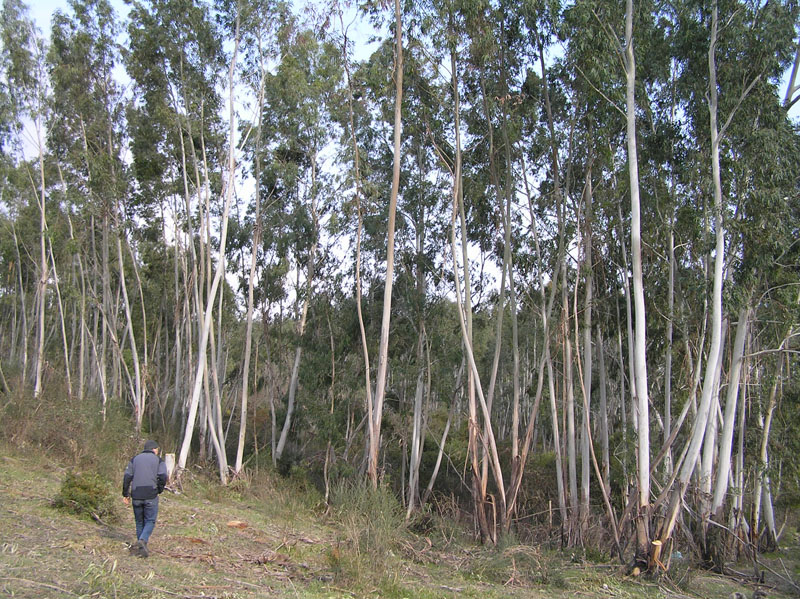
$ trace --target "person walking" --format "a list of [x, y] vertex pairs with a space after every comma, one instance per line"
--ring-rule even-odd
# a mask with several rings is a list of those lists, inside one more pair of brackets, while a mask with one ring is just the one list
[[147, 440], [144, 445], [143, 451], [131, 459], [124, 472], [122, 493], [124, 502], [127, 506], [132, 503], [136, 526], [137, 542], [131, 549], [142, 557], [148, 557], [149, 553], [147, 545], [156, 523], [158, 512], [158, 495], [162, 493], [167, 481], [167, 471], [165, 463], [159, 456], [159, 444], [152, 440]]

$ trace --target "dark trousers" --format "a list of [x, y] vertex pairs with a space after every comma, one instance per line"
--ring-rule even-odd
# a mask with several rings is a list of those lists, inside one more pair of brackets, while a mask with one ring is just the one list
[[132, 499], [132, 504], [136, 525], [137, 539], [147, 542], [154, 529], [156, 523], [158, 512], [158, 497], [153, 499], [143, 500]]

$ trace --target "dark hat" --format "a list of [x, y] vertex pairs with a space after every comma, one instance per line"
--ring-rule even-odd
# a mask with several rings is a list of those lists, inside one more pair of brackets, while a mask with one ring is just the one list
[[159, 445], [156, 441], [152, 440], [147, 440], [144, 445], [144, 450], [147, 451], [151, 450], [156, 449], [160, 446]]

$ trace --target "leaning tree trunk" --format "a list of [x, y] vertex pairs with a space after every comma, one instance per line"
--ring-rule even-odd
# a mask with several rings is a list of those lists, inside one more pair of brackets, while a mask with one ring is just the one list
[[663, 543], [671, 537], [687, 488], [696, 465], [704, 439], [714, 392], [722, 329], [722, 297], [724, 254], [725, 249], [722, 207], [722, 195], [720, 171], [719, 136], [717, 124], [717, 96], [716, 67], [714, 58], [717, 35], [718, 14], [716, 1], [712, 7], [711, 26], [711, 36], [708, 54], [709, 75], [710, 75], [708, 100], [711, 138], [711, 154], [716, 233], [716, 249], [712, 298], [711, 343], [706, 364], [701, 399], [693, 427], [677, 479], [672, 488], [667, 516], [658, 539]]
[[[227, 168], [228, 177], [224, 184], [224, 195], [225, 199], [220, 229], [220, 237], [218, 253], [217, 267], [208, 296], [208, 300], [203, 314], [203, 318], [199, 341], [197, 365], [192, 392], [190, 399], [185, 431], [178, 459], [178, 468], [185, 469], [191, 444], [201, 391], [205, 374], [206, 358], [209, 336], [213, 318], [214, 299], [222, 279], [225, 262], [224, 258], [228, 229], [228, 220], [230, 208], [234, 193], [235, 165], [235, 144], [234, 134], [236, 130], [233, 100], [233, 76], [239, 42], [238, 23], [234, 49], [229, 70], [230, 135]], [[225, 484], [225, 474], [221, 474], [222, 483]]]
[[310, 307], [315, 270], [316, 254], [318, 246], [318, 232], [319, 222], [317, 206], [318, 198], [316, 179], [316, 155], [311, 156], [312, 180], [312, 190], [311, 213], [314, 238], [310, 252], [306, 277], [306, 292], [301, 311], [297, 331], [298, 337], [291, 375], [287, 401], [287, 410], [280, 436], [273, 455], [273, 463], [277, 463], [281, 458], [285, 449], [296, 406], [296, 400], [302, 351], [302, 338], [305, 332], [308, 313]]
[[[777, 543], [777, 533], [772, 515], [770, 481], [768, 473], [769, 464], [769, 439], [773, 415], [777, 405], [777, 389], [782, 367], [779, 359], [777, 373], [770, 392], [769, 401], [765, 417], [759, 412], [759, 420], [762, 430], [759, 452], [759, 464], [753, 494], [754, 501], [752, 527], [752, 534], [757, 550], [766, 549], [773, 549]], [[766, 506], [764, 510], [767, 522], [763, 535], [761, 531], [761, 523], [762, 505]]]
[[[256, 274], [258, 252], [263, 224], [261, 214], [261, 199], [260, 186], [257, 185], [255, 191], [255, 225], [251, 253], [251, 260], [248, 283], [245, 349], [242, 370], [242, 388], [240, 408], [240, 422], [234, 470], [234, 474], [240, 474], [243, 463], [243, 456], [246, 437], [246, 428], [248, 404], [250, 365], [252, 346], [253, 314], [254, 310], [254, 282]], [[260, 159], [261, 151], [262, 119], [263, 110], [266, 67], [263, 63], [263, 52], [260, 56], [262, 62], [260, 71], [261, 75], [258, 98], [258, 123], [256, 131], [254, 154], [254, 176], [256, 180], [260, 181], [261, 165]]]

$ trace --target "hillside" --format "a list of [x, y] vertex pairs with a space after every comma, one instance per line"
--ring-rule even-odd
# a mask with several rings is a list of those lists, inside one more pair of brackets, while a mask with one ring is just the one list
[[[322, 597], [443, 598], [455, 597], [510, 598], [623, 597], [634, 598], [726, 597], [736, 590], [753, 594], [730, 579], [684, 571], [680, 585], [667, 579], [658, 583], [623, 578], [615, 564], [595, 564], [521, 545], [489, 550], [464, 541], [464, 532], [438, 525], [421, 535], [395, 529], [383, 506], [377, 505], [375, 517], [365, 520], [355, 497], [339, 509], [324, 511], [315, 492], [294, 481], [264, 478], [226, 490], [199, 475], [187, 477], [182, 491], [165, 492], [149, 560], [131, 556], [127, 548], [133, 529], [133, 517], [119, 500], [116, 523], [99, 522], [60, 511], [51, 506], [67, 471], [61, 464], [35, 452], [6, 447], [0, 460], [0, 528], [3, 532], [0, 550], [0, 594], [11, 597], [189, 598]], [[770, 588], [768, 597], [790, 597]]]

